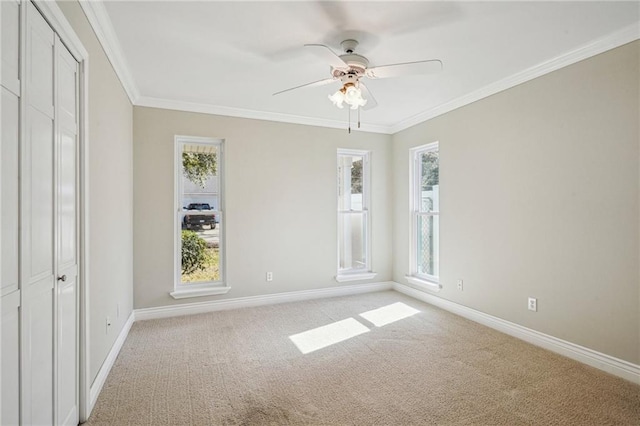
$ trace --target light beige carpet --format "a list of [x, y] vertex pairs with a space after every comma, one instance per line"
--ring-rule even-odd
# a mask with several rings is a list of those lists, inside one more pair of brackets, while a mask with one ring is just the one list
[[[92, 425], [532, 425], [640, 425], [640, 387], [392, 291], [369, 294], [236, 310], [135, 323], [101, 393], [88, 424]], [[420, 312], [379, 327], [359, 314], [388, 306], [415, 308]], [[343, 324], [363, 333], [304, 355], [288, 336], [308, 337], [306, 344], [320, 345], [340, 334]], [[400, 316], [395, 308], [386, 321]], [[306, 334], [301, 333], [324, 326], [329, 326]]]

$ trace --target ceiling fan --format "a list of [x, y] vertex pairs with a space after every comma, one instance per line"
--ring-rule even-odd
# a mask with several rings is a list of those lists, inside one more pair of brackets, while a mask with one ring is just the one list
[[329, 63], [331, 76], [328, 78], [294, 87], [274, 93], [273, 96], [298, 89], [326, 85], [338, 81], [342, 84], [341, 88], [328, 98], [339, 108], [343, 108], [345, 102], [352, 110], [368, 110], [377, 106], [377, 102], [365, 84], [361, 80], [365, 78], [374, 79], [397, 77], [420, 74], [433, 74], [442, 70], [442, 62], [436, 59], [369, 67], [369, 61], [366, 57], [354, 52], [359, 42], [353, 39], [348, 39], [341, 42], [341, 46], [345, 53], [341, 55], [336, 54], [331, 48], [322, 44], [306, 44], [305, 47]]

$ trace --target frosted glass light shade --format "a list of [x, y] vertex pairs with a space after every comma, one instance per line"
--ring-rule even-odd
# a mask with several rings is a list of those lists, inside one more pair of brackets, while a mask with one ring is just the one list
[[334, 105], [341, 109], [343, 108], [343, 102], [345, 101], [345, 97], [341, 90], [336, 91], [333, 95], [329, 95], [328, 98], [332, 101]]

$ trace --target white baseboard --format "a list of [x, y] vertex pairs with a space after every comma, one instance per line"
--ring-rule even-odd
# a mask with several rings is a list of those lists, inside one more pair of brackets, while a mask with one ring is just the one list
[[117, 357], [127, 337], [132, 325], [135, 320], [135, 312], [132, 312], [120, 332], [110, 351], [102, 365], [97, 375], [90, 388], [90, 393], [89, 410], [87, 417], [89, 416], [96, 402], [109, 373], [114, 364]]
[[399, 283], [394, 282], [393, 289], [414, 298], [428, 303], [453, 313], [520, 339], [604, 371], [635, 383], [640, 384], [640, 366], [593, 350], [528, 328], [493, 316], [427, 293]]
[[193, 303], [172, 305], [159, 307], [135, 309], [135, 321], [196, 314], [217, 311], [291, 302], [331, 297], [343, 296], [388, 290], [393, 288], [393, 282], [381, 282], [377, 283], [342, 286], [312, 290], [308, 290], [237, 298]]

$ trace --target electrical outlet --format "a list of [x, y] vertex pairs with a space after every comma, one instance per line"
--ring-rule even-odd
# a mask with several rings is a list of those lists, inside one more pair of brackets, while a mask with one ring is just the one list
[[530, 297], [529, 299], [528, 297], [528, 309], [532, 311], [537, 312], [537, 299], [535, 298]]
[[463, 291], [463, 281], [462, 279], [458, 279], [457, 282], [457, 288], [459, 291]]
[[266, 272], [266, 281], [270, 282], [273, 281], [273, 272]]

